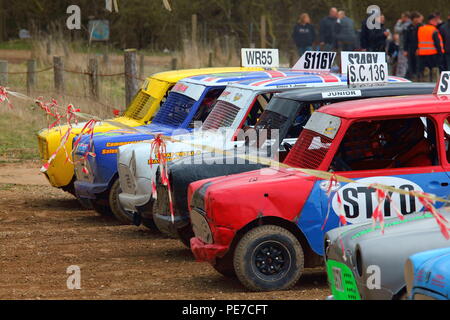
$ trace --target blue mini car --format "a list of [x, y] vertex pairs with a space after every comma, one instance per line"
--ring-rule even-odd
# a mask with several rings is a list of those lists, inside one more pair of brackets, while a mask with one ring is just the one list
[[448, 248], [438, 249], [424, 252], [413, 255], [408, 259], [405, 265], [405, 278], [408, 290], [408, 297], [413, 300], [450, 300], [450, 245]]
[[[254, 72], [244, 72], [204, 75], [187, 78], [178, 82], [174, 87], [150, 124], [137, 128], [138, 130], [162, 134], [168, 136], [188, 133], [193, 130], [194, 122], [199, 121], [204, 122], [214, 106], [217, 99], [222, 93], [228, 84], [236, 81], [253, 80], [261, 81], [304, 74], [306, 72], [256, 71]], [[124, 213], [117, 199], [114, 195], [118, 193], [109, 191], [120, 188], [116, 163], [118, 148], [124, 145], [152, 139], [153, 135], [123, 129], [95, 134], [93, 140], [93, 150], [96, 154], [95, 158], [90, 157], [86, 162], [78, 161], [84, 154], [90, 141], [89, 135], [83, 136], [74, 155], [74, 159], [78, 163], [75, 167], [76, 180], [74, 184], [77, 197], [83, 202], [89, 201], [99, 214], [113, 214], [119, 217]]]

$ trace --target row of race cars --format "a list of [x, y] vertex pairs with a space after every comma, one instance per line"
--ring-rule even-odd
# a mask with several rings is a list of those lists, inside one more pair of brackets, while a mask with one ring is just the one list
[[[95, 126], [95, 134], [78, 136], [85, 124], [74, 127], [64, 149], [58, 148], [67, 128], [43, 129], [38, 136], [40, 152], [44, 164], [56, 153], [45, 174], [52, 185], [73, 193], [84, 206], [93, 207], [99, 214], [112, 214], [123, 223], [143, 225], [179, 239], [190, 248], [197, 260], [211, 263], [217, 271], [226, 276], [236, 276], [249, 290], [264, 291], [288, 289], [297, 283], [306, 268], [322, 266], [325, 262], [332, 294], [335, 299], [450, 299], [450, 243], [446, 238], [448, 214], [443, 207], [437, 213], [428, 199], [437, 200], [434, 204], [438, 209], [446, 204], [450, 188], [450, 130], [448, 123], [450, 108], [448, 74], [443, 73], [440, 84], [422, 83], [412, 83], [402, 78], [371, 75], [363, 86], [348, 85], [355, 74], [334, 74], [326, 70], [308, 69], [304, 65], [290, 70], [263, 70], [236, 68], [185, 70], [160, 73], [149, 77], [122, 116]], [[381, 70], [383, 66], [369, 62], [365, 65], [352, 65], [353, 69], [365, 74], [370, 70]], [[380, 226], [371, 225], [377, 211], [389, 219]], [[65, 152], [73, 156], [73, 162], [67, 162]], [[387, 186], [388, 190], [380, 191], [375, 185]]]

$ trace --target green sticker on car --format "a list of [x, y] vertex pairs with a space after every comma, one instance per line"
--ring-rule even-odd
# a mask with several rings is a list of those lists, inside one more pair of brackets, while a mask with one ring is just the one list
[[332, 260], [327, 260], [327, 269], [328, 279], [332, 293], [335, 300], [361, 300], [355, 279], [352, 271], [349, 267], [342, 263]]

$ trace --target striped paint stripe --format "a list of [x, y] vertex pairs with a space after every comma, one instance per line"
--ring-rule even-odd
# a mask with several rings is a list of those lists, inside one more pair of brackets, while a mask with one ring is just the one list
[[335, 82], [341, 82], [341, 81], [337, 76], [330, 74], [318, 74], [318, 76], [322, 78], [326, 83]]

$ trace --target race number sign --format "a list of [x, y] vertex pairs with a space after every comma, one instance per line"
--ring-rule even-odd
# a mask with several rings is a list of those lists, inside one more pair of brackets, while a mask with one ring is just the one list
[[442, 72], [441, 75], [440, 80], [437, 87], [437, 93], [441, 95], [450, 95], [450, 71], [445, 71], [447, 72]]
[[292, 69], [294, 70], [317, 71], [329, 72], [330, 71], [336, 56], [335, 52], [311, 51], [306, 51], [303, 55], [295, 65]]
[[352, 64], [348, 66], [347, 75], [349, 84], [369, 84], [384, 83], [388, 82], [388, 68], [387, 63], [381, 63], [377, 64]]
[[369, 64], [379, 64], [386, 63], [386, 54], [383, 52], [347, 52], [343, 51], [341, 54], [341, 67], [342, 73], [347, 73], [349, 65], [356, 64], [362, 65]]
[[242, 67], [250, 67], [275, 68], [279, 68], [279, 53], [278, 49], [241, 49], [241, 55]]

